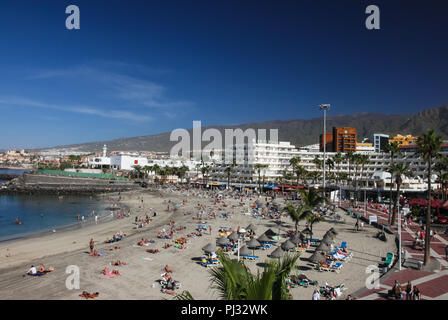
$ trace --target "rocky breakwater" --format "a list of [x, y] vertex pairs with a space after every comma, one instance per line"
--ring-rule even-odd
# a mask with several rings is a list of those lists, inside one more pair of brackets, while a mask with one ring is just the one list
[[86, 194], [124, 191], [128, 191], [142, 188], [141, 184], [131, 181], [125, 181], [106, 179], [88, 178], [35, 174], [25, 174], [4, 184], [0, 188], [0, 192], [5, 193], [28, 193], [28, 194], [45, 192], [46, 193], [69, 194]]

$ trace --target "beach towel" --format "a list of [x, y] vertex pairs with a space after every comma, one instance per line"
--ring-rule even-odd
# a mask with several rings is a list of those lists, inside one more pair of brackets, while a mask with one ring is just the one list
[[154, 259], [147, 257], [142, 256], [142, 259], [148, 261], [153, 261]]

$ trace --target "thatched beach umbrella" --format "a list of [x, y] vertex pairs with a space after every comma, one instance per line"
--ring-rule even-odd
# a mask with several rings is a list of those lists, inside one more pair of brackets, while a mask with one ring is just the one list
[[277, 236], [277, 233], [272, 230], [273, 229], [268, 229], [264, 234], [269, 237], [276, 236]]
[[325, 256], [323, 255], [321, 251], [317, 251], [317, 249], [309, 259], [310, 261], [314, 263], [325, 262], [326, 260]]
[[210, 243], [208, 244], [201, 249], [203, 250], [207, 253], [211, 253], [216, 251], [216, 246], [214, 244]]
[[262, 243], [266, 242], [270, 242], [272, 241], [266, 234], [262, 234], [258, 239], [259, 242]]
[[297, 244], [301, 243], [302, 242], [304, 237], [303, 235], [299, 233], [298, 235], [297, 233], [295, 234], [289, 239], [292, 243]]
[[279, 247], [275, 249], [270, 255], [271, 258], [276, 258], [280, 259], [284, 254], [284, 252], [281, 247]]
[[247, 246], [248, 247], [253, 250], [252, 253], [254, 256], [254, 249], [258, 248], [262, 245], [254, 238], [253, 238], [246, 244]]
[[228, 243], [228, 239], [224, 237], [221, 237], [217, 239], [217, 244], [223, 246], [224, 246]]
[[240, 255], [249, 255], [250, 253], [249, 248], [248, 250], [247, 246], [242, 246], [244, 247], [240, 248], [239, 253], [240, 251]]
[[245, 228], [248, 230], [255, 231], [256, 229], [256, 227], [251, 223], [250, 225]]
[[288, 251], [296, 247], [296, 245], [292, 242], [290, 240], [286, 240], [281, 246], [282, 249], [286, 251]]
[[236, 241], [239, 239], [238, 233], [235, 231], [233, 231], [228, 237], [229, 240]]
[[328, 230], [329, 231], [335, 235], [335, 236], [339, 234], [338, 233], [333, 227]]
[[329, 246], [334, 242], [332, 238], [328, 237], [324, 237], [321, 242], [322, 243], [323, 243]]
[[318, 247], [317, 247], [315, 251], [322, 251], [327, 252], [331, 250], [331, 246], [323, 242], [321, 242]]
[[301, 232], [302, 234], [310, 238], [312, 237], [313, 233], [309, 228], [307, 228], [302, 231]]

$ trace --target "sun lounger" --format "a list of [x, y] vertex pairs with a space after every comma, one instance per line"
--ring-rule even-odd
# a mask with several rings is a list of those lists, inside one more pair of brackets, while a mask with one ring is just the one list
[[338, 248], [341, 249], [343, 249], [347, 247], [347, 244], [344, 240]]
[[245, 255], [244, 254], [243, 258], [249, 260], [256, 260], [260, 257], [259, 256]]
[[387, 268], [390, 268], [391, 264], [392, 265], [394, 258], [394, 254], [392, 253], [387, 253], [387, 255], [384, 263]]

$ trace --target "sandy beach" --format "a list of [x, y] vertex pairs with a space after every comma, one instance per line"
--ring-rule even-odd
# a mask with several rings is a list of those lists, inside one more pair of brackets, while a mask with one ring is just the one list
[[[178, 293], [187, 290], [197, 299], [218, 299], [218, 294], [210, 288], [208, 269], [200, 264], [198, 258], [203, 256], [202, 247], [209, 243], [215, 243], [220, 226], [228, 226], [234, 228], [245, 227], [251, 223], [256, 225], [256, 238], [270, 228], [277, 231], [278, 227], [273, 220], [258, 219], [240, 213], [246, 212], [257, 198], [246, 199], [243, 206], [239, 205], [240, 200], [227, 197], [224, 201], [227, 206], [214, 205], [214, 198], [202, 198], [196, 190], [179, 192], [166, 189], [162, 191], [152, 191], [146, 190], [121, 193], [121, 203], [130, 208], [132, 216], [75, 230], [52, 234], [0, 244], [0, 296], [4, 299], [82, 299], [79, 295], [82, 291], [99, 292], [99, 299], [171, 299], [172, 296], [162, 293], [157, 281], [161, 276], [163, 267], [168, 264], [173, 270], [172, 277], [182, 283]], [[297, 274], [302, 273], [321, 284], [339, 285], [343, 283], [347, 289], [343, 293], [341, 299], [365, 286], [366, 275], [366, 267], [370, 265], [378, 266], [387, 253], [397, 251], [392, 236], [388, 235], [388, 242], [382, 242], [374, 237], [379, 230], [367, 225], [364, 231], [354, 231], [355, 220], [341, 211], [345, 223], [321, 222], [313, 226], [314, 238], [320, 238], [331, 226], [339, 232], [335, 243], [346, 241], [354, 256], [350, 261], [345, 262], [341, 272], [320, 272], [313, 269], [307, 259], [313, 253], [314, 247], [299, 257]], [[194, 232], [197, 226], [198, 203], [205, 205], [207, 211], [214, 210], [218, 213], [224, 211], [233, 213], [231, 218], [227, 220], [217, 213], [216, 218], [205, 219], [204, 223], [212, 228], [211, 236], [208, 232], [199, 237], [189, 238], [185, 250], [172, 247], [166, 249], [162, 248], [166, 243], [174, 244], [173, 240]], [[66, 267], [74, 264], [80, 268], [80, 288], [72, 290], [66, 289]], [[40, 277], [33, 277], [24, 275], [31, 265], [38, 266], [41, 262], [46, 266], [54, 266], [55, 271]], [[256, 250], [255, 254], [261, 258], [256, 261], [245, 261], [252, 271], [261, 270], [263, 263], [276, 247], [266, 250]], [[173, 239], [158, 239], [157, 232], [164, 228], [169, 230], [168, 222], [174, 219], [176, 228], [182, 225], [185, 229], [174, 234]], [[135, 229], [135, 216], [142, 216], [153, 211], [157, 211], [157, 216], [151, 218], [151, 224], [141, 229]], [[310, 300], [314, 287], [292, 289], [293, 299]], [[111, 251], [106, 250], [113, 245], [103, 242], [119, 231], [125, 232], [126, 236], [116, 244], [122, 248]], [[290, 218], [282, 218], [283, 223], [280, 229], [282, 237], [279, 244], [287, 240], [286, 231], [295, 228]], [[95, 248], [107, 255], [99, 257], [89, 257], [89, 242], [92, 237], [96, 243]], [[100, 272], [106, 267], [119, 270], [122, 276], [107, 278]], [[140, 247], [136, 244], [142, 237], [156, 241], [147, 247]], [[118, 259], [127, 262], [124, 266], [112, 267], [109, 263]], [[175, 204], [181, 204], [184, 200], [188, 202], [168, 212], [167, 207], [169, 202], [172, 209]], [[146, 253], [148, 248], [161, 250], [156, 254]], [[118, 200], [118, 194], [109, 194], [110, 200]], [[299, 230], [303, 230], [305, 222], [300, 222]], [[260, 196], [259, 201], [265, 202], [265, 198]]]

